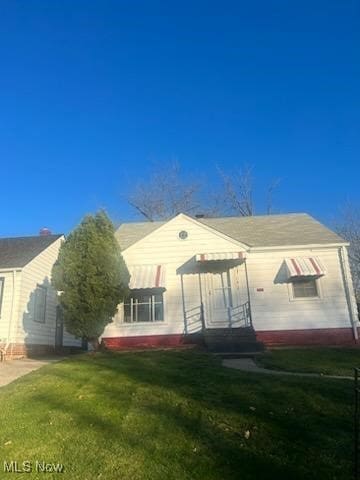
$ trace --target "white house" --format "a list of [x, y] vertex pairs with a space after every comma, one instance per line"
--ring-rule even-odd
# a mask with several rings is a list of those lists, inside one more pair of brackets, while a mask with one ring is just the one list
[[52, 266], [57, 259], [60, 246], [64, 238], [63, 235], [50, 235], [27, 237], [5, 238], [0, 239], [0, 354], [2, 358], [39, 354], [54, 351], [56, 347], [81, 347], [81, 341], [68, 334], [63, 328], [62, 320], [57, 308], [57, 294], [50, 284]]
[[307, 214], [296, 214], [246, 217], [192, 218], [182, 213], [166, 222], [125, 223], [115, 232], [131, 275], [129, 300], [119, 306], [117, 316], [105, 329], [102, 340], [110, 348], [137, 346], [176, 345], [204, 338], [211, 345], [228, 337], [248, 340], [252, 337], [265, 345], [353, 344], [357, 341], [359, 324], [348, 261], [347, 242]]

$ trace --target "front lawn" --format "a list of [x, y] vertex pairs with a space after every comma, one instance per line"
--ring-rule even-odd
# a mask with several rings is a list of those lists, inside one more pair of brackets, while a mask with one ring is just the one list
[[[248, 374], [222, 367], [217, 358], [197, 351], [152, 351], [75, 357], [61, 363], [49, 365], [0, 390], [0, 443], [3, 461], [40, 461], [64, 463], [64, 475], [26, 474], [25, 478], [53, 478], [91, 480], [101, 479], [108, 480], [233, 480], [238, 479], [311, 480], [350, 479], [352, 464], [352, 385], [350, 381], [277, 377], [268, 375]], [[0, 478], [11, 478], [15, 475], [7, 473]]]
[[327, 348], [317, 347], [319, 348], [283, 349], [273, 350], [264, 354], [255, 360], [258, 365], [266, 368], [293, 372], [314, 373], [332, 375], [353, 376], [355, 367], [360, 367], [360, 348]]

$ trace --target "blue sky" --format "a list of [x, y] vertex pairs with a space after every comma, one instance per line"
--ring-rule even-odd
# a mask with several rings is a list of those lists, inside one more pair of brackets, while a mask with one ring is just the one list
[[345, 201], [360, 203], [359, 183], [360, 161], [360, 3], [354, 0], [246, 1], [137, 2], [77, 0], [26, 1], [4, 0], [0, 4], [0, 148], [2, 199], [0, 236], [36, 234], [42, 225], [65, 234], [78, 223], [83, 215], [103, 207], [119, 222], [137, 218], [124, 199], [134, 183], [147, 177], [155, 164], [168, 163], [176, 159], [182, 166], [185, 175], [206, 176], [211, 190], [216, 164], [227, 170], [234, 170], [245, 164], [253, 166], [258, 212], [262, 212], [264, 188], [274, 178], [282, 179], [274, 201], [279, 212], [308, 212], [329, 224]]

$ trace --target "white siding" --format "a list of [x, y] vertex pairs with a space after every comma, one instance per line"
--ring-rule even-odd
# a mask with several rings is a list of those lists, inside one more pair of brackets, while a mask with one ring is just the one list
[[20, 288], [21, 276], [21, 271], [9, 272], [11, 271], [1, 272], [0, 270], [0, 277], [4, 277], [4, 287], [2, 303], [0, 314], [0, 343], [4, 345], [7, 341], [9, 333], [11, 334], [16, 328], [18, 316], [18, 309]]
[[[232, 252], [243, 251], [242, 247], [236, 242], [187, 218], [180, 215], [167, 223], [123, 252], [123, 257], [128, 265], [147, 265], [160, 264], [164, 266], [166, 271], [166, 290], [164, 294], [164, 322], [145, 324], [123, 324], [122, 305], [119, 306], [119, 313], [111, 324], [106, 327], [103, 337], [154, 335], [162, 335], [183, 333], [184, 327], [183, 309], [181, 287], [181, 277], [176, 270], [197, 254], [209, 252]], [[199, 279], [197, 274], [187, 274], [183, 276], [187, 310], [200, 305]], [[179, 240], [178, 233], [182, 230], [188, 231], [188, 238], [184, 240]]]
[[[253, 324], [256, 330], [284, 330], [352, 327], [345, 292], [338, 248], [321, 247], [312, 249], [254, 251], [246, 253]], [[184, 333], [183, 306], [182, 302], [181, 277], [176, 271], [198, 253], [211, 252], [242, 251], [242, 246], [238, 243], [181, 215], [175, 218], [124, 251], [123, 256], [128, 265], [147, 265], [162, 264], [166, 270], [166, 290], [164, 294], [164, 322], [144, 324], [123, 324], [123, 307], [119, 305], [119, 312], [112, 323], [106, 327], [103, 337], [110, 337], [176, 334]], [[293, 299], [291, 293], [292, 286], [288, 283], [283, 265], [284, 259], [288, 257], [304, 257], [317, 256], [326, 267], [326, 275], [318, 280], [320, 298], [312, 299]], [[187, 310], [199, 306], [200, 298], [198, 274], [187, 274], [183, 276]], [[244, 264], [232, 269], [231, 274], [236, 304], [244, 303], [247, 299], [247, 289]], [[185, 229], [189, 234], [187, 240], [179, 240], [178, 232]], [[207, 303], [206, 280], [204, 277], [202, 283], [205, 308]]]
[[[253, 324], [256, 330], [292, 330], [318, 328], [333, 328], [352, 327], [344, 287], [338, 248], [330, 249], [319, 249], [275, 252], [271, 251], [249, 254], [247, 260]], [[283, 262], [285, 257], [319, 257], [326, 269], [326, 274], [317, 281], [320, 298], [292, 299], [292, 285], [286, 281], [287, 277]], [[258, 292], [257, 289], [264, 289]]]
[[[17, 327], [14, 333], [13, 342], [18, 343], [46, 345], [55, 346], [55, 340], [57, 294], [51, 285], [51, 273], [52, 267], [57, 258], [62, 239], [61, 237], [42, 252], [28, 264], [24, 268], [22, 272]], [[37, 285], [47, 286], [46, 308], [45, 323], [37, 322], [34, 318], [34, 295]], [[68, 334], [64, 334], [64, 345], [79, 345], [81, 342]]]

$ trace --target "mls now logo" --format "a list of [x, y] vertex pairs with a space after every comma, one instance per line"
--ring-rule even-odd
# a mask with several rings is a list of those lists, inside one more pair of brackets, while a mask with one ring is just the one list
[[25, 461], [21, 462], [13, 461], [7, 462], [9, 461], [4, 461], [3, 466], [3, 471], [6, 473], [28, 473], [32, 471], [32, 465], [30, 461]]
[[15, 461], [7, 461], [5, 460], [3, 464], [3, 469], [4, 473], [29, 473], [35, 471], [41, 473], [64, 473], [64, 465], [59, 463], [49, 463], [42, 461], [36, 461], [34, 465], [31, 461], [25, 461], [21, 462]]

